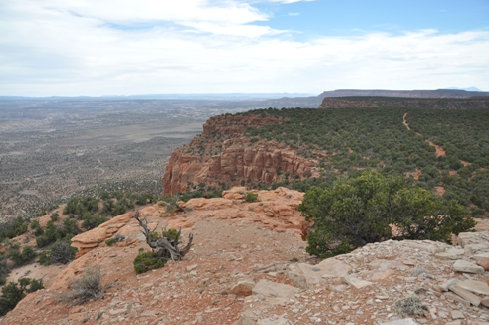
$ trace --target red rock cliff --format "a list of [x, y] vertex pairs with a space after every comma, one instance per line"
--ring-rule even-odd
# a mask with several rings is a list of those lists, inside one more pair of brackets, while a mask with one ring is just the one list
[[254, 142], [249, 138], [240, 134], [246, 129], [252, 126], [261, 126], [281, 122], [281, 120], [273, 117], [262, 117], [258, 115], [221, 115], [209, 119], [203, 126], [203, 133], [195, 137], [190, 144], [179, 148], [173, 152], [164, 173], [163, 182], [165, 195], [180, 193], [202, 184], [208, 187], [218, 187], [222, 184], [231, 185], [264, 183], [269, 184], [285, 180], [287, 176], [291, 179], [297, 178], [301, 179], [314, 174], [317, 161], [300, 156], [296, 151], [285, 145], [276, 142], [260, 140]]

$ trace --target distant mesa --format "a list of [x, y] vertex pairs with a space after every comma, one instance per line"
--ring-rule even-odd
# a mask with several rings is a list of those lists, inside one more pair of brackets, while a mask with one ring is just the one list
[[[339, 89], [331, 91], [325, 91], [318, 96], [322, 98], [333, 97], [356, 97], [360, 96], [389, 97], [416, 98], [466, 98], [478, 96], [489, 96], [489, 92], [475, 91], [470, 91], [459, 89], [448, 89], [426, 90], [392, 90], [372, 89], [368, 90], [352, 89]], [[470, 89], [476, 89], [478, 88], [472, 87]]]

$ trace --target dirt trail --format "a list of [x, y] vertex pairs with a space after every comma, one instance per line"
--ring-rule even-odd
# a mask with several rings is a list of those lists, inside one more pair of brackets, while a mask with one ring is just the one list
[[[446, 155], [446, 153], [443, 148], [437, 145], [430, 140], [426, 138], [425, 142], [426, 142], [431, 146], [435, 148], [435, 154], [437, 158], [440, 157], [445, 157]], [[402, 122], [404, 126], [405, 126], [407, 130], [411, 130], [411, 129], [408, 124], [406, 119], [407, 115], [407, 113], [406, 111], [403, 115], [403, 120]], [[422, 136], [420, 133], [416, 132], [417, 135]]]
[[407, 113], [406, 111], [403, 115], [403, 122], [402, 120], [403, 125], [408, 129], [406, 130], [411, 130], [408, 124], [406, 119], [407, 115]]

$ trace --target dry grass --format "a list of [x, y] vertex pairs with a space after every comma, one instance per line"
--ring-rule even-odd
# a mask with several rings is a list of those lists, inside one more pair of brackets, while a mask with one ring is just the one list
[[66, 294], [62, 295], [61, 300], [73, 305], [79, 305], [84, 303], [90, 300], [97, 300], [103, 298], [105, 292], [108, 286], [102, 286], [100, 279], [100, 268], [87, 268], [83, 275], [81, 277], [70, 284], [70, 290]]

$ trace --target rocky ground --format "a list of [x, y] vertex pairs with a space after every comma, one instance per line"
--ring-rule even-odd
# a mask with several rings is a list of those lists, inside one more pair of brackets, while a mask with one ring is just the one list
[[[143, 208], [139, 212], [154, 226], [183, 227], [184, 239], [191, 231], [194, 235], [194, 246], [180, 263], [169, 262], [163, 268], [138, 275], [133, 270], [132, 262], [139, 248], [148, 248], [131, 213], [116, 217], [95, 229], [75, 237], [72, 242], [80, 248], [80, 256], [48, 281], [45, 289], [29, 295], [20, 302], [16, 308], [0, 320], [2, 324], [261, 324], [489, 324], [489, 233], [484, 223], [479, 232], [460, 234], [457, 246], [429, 241], [389, 241], [368, 245], [353, 252], [320, 262], [308, 256], [304, 250], [306, 244], [300, 237], [307, 226], [295, 208], [303, 198], [301, 193], [281, 188], [274, 191], [260, 191], [257, 202], [245, 203], [246, 190], [236, 187], [218, 199], [193, 199], [184, 204], [185, 212], [167, 215], [164, 208], [156, 205]], [[103, 283], [108, 287], [103, 299], [73, 306], [59, 298], [68, 291], [69, 282], [80, 277], [88, 266], [100, 267]], [[125, 235], [125, 240], [115, 246], [106, 246], [104, 240], [116, 234]], [[417, 314], [402, 314], [411, 307]]]

